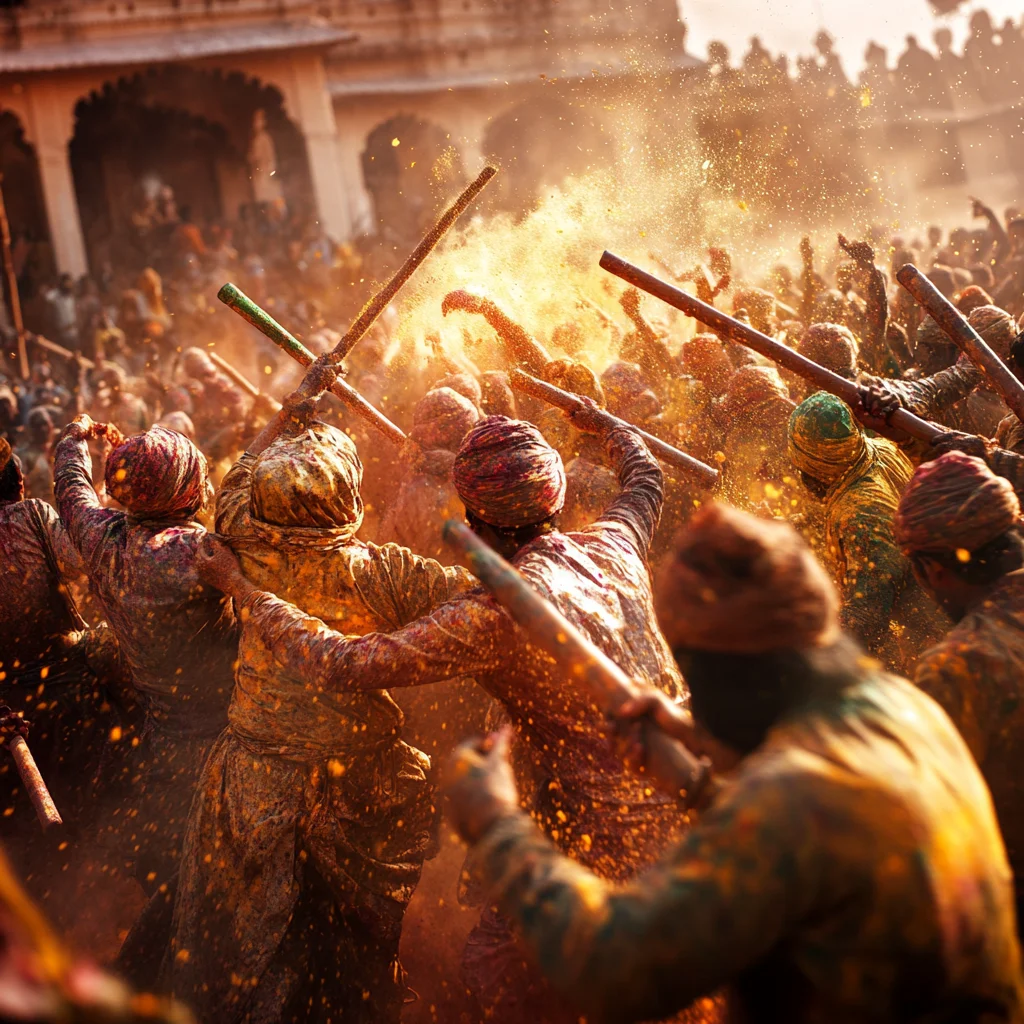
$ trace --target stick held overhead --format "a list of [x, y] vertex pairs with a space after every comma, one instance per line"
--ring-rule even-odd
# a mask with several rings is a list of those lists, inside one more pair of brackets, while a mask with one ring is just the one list
[[399, 270], [390, 280], [364, 307], [331, 354], [331, 360], [336, 363], [342, 361], [364, 335], [462, 214], [476, 198], [498, 171], [495, 167], [488, 165], [444, 213], [431, 230], [421, 241]]
[[[602, 410], [601, 415], [611, 425], [628, 427], [638, 432], [652, 453], [666, 464], [690, 474], [706, 486], [712, 487], [719, 480], [719, 472], [710, 466], [622, 419]], [[581, 397], [537, 378], [522, 370], [512, 369], [509, 374], [509, 383], [514, 390], [542, 400], [570, 414], [583, 407], [584, 403]]]
[[[271, 341], [303, 366], [309, 366], [314, 360], [312, 353], [296, 338], [232, 283], [226, 283], [217, 293], [218, 299], [255, 327]], [[408, 438], [402, 430], [362, 397], [355, 389], [340, 379], [336, 379], [331, 389], [332, 393], [394, 443], [400, 447]]]
[[[469, 568], [525, 632], [530, 641], [547, 652], [570, 678], [582, 685], [598, 708], [605, 712], [613, 711], [640, 692], [626, 674], [531, 586], [517, 571], [464, 524], [449, 519], [443, 530], [444, 540], [466, 557]], [[710, 767], [706, 761], [699, 760], [681, 744], [653, 728], [648, 735], [649, 774], [662, 787], [682, 800], [685, 806], [692, 806], [703, 795], [710, 780]]]
[[1019, 419], [1024, 420], [1024, 387], [999, 356], [974, 329], [958, 310], [915, 265], [907, 264], [896, 273], [897, 280], [932, 317], [942, 330], [982, 372], [991, 387], [1002, 396], [1011, 410]]
[[[720, 336], [744, 345], [784, 367], [823, 390], [835, 395], [855, 409], [861, 405], [856, 383], [834, 373], [782, 344], [679, 289], [646, 272], [618, 256], [606, 251], [601, 257], [600, 267], [705, 324]], [[930, 443], [944, 433], [941, 429], [904, 409], [898, 409], [889, 418], [890, 424], [919, 440]]]

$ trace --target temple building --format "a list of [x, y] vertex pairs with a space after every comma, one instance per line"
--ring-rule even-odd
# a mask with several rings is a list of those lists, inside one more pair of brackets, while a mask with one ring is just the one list
[[49, 241], [50, 270], [81, 275], [116, 257], [136, 219], [173, 200], [177, 216], [208, 224], [245, 217], [252, 209], [305, 208], [337, 242], [363, 235], [413, 236], [452, 184], [465, 180], [488, 158], [513, 169], [492, 201], [514, 205], [518, 193], [609, 155], [610, 137], [599, 122], [600, 103], [582, 103], [589, 90], [613, 91], [653, 64], [679, 69], [698, 64], [684, 53], [684, 32], [676, 0], [177, 0], [0, 0], [0, 163], [14, 238]]

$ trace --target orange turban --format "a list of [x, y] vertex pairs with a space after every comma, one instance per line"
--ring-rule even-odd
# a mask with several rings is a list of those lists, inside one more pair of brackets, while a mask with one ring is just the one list
[[839, 600], [831, 581], [801, 537], [787, 524], [757, 518], [727, 505], [712, 503], [697, 511], [677, 542], [656, 597], [660, 623], [671, 646], [696, 650], [753, 654], [783, 649], [802, 649], [825, 646], [837, 640]]
[[976, 551], [1006, 532], [1020, 521], [1020, 504], [1010, 482], [994, 474], [982, 459], [954, 451], [922, 465], [917, 469], [901, 499], [894, 522], [896, 539], [905, 553], [932, 552]]

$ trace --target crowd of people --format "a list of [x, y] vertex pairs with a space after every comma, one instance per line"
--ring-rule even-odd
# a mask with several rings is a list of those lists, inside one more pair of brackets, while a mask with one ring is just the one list
[[[531, 334], [524, 314], [475, 291], [452, 289], [429, 317], [461, 325], [465, 345], [449, 352], [436, 335], [418, 360], [400, 347], [386, 316], [338, 363], [332, 359], [358, 259], [284, 214], [244, 248], [281, 258], [241, 257], [228, 233], [203, 231], [163, 193], [135, 226], [154, 261], [124, 287], [62, 279], [26, 340], [27, 377], [11, 338], [0, 370], [0, 740], [25, 736], [65, 822], [58, 843], [40, 831], [12, 758], [0, 763], [6, 865], [0, 864], [0, 1018], [239, 1021], [540, 1021], [691, 1019], [951, 1021], [1024, 1020], [1018, 921], [1024, 909], [1024, 787], [1014, 755], [1024, 736], [1024, 428], [993, 383], [894, 280], [898, 267], [914, 262], [1018, 377], [1024, 381], [1024, 216], [973, 201], [971, 226], [894, 236], [878, 227], [823, 253], [805, 239], [791, 260], [758, 270], [718, 246], [687, 277], [701, 298], [854, 385], [852, 405], [698, 323], [660, 320], [655, 301], [622, 286], [592, 345], [593, 318], [553, 322]], [[441, 526], [462, 519], [637, 688], [613, 715], [475, 580]], [[402, 931], [432, 861], [437, 947], [458, 904], [479, 909], [453, 960], [431, 949], [445, 982], [404, 972]], [[305, 372], [267, 344], [231, 344], [248, 326], [209, 298], [229, 272], [318, 356]], [[655, 731], [706, 761], [708, 781], [699, 795], [664, 786], [650, 759]], [[84, 936], [124, 981], [118, 984], [66, 954], [14, 877], [64, 932]], [[401, 448], [329, 394], [339, 374], [407, 435]], [[584, 400], [567, 415], [514, 386], [517, 367]], [[658, 462], [638, 428], [718, 470], [717, 482]], [[927, 443], [893, 425], [901, 408], [937, 426]], [[825, 41], [814, 75], [843, 76]], [[752, 51], [742, 75], [781, 70]], [[453, 830], [471, 850], [451, 858]]]

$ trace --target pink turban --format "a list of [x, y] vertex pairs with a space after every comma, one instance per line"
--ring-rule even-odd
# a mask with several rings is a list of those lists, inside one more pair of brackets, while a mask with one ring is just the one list
[[972, 553], [1006, 532], [1020, 521], [1020, 504], [1010, 482], [994, 474], [981, 459], [954, 450], [918, 467], [901, 499], [894, 522], [896, 538], [904, 552], [952, 552], [962, 549]]
[[657, 591], [658, 619], [671, 646], [698, 650], [753, 654], [782, 649], [803, 649], [828, 645], [837, 638], [839, 600], [831, 581], [802, 538], [787, 524], [758, 518], [726, 505], [712, 503], [699, 510], [679, 537]]
[[113, 449], [107, 461], [105, 477], [107, 493], [131, 513], [142, 518], [157, 518], [193, 515], [204, 505], [208, 462], [192, 442], [182, 434], [161, 426], [154, 426], [145, 433], [132, 436]]
[[465, 438], [455, 460], [453, 471], [453, 480], [457, 493], [469, 511], [488, 524], [502, 528], [516, 528], [540, 523], [562, 510], [565, 500], [566, 480], [561, 457], [544, 439], [540, 431], [531, 423], [493, 416], [480, 421]]
[[425, 450], [443, 450], [457, 451], [465, 435], [479, 419], [477, 408], [468, 398], [449, 387], [437, 387], [426, 394], [416, 405], [413, 415], [413, 425], [409, 436]]

